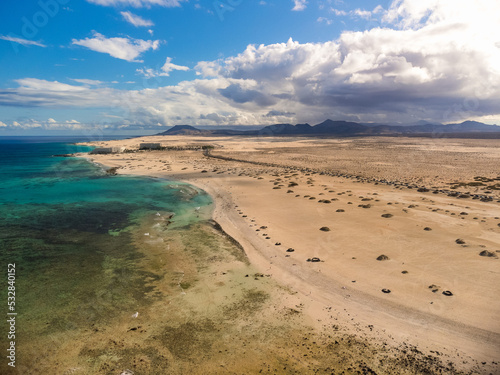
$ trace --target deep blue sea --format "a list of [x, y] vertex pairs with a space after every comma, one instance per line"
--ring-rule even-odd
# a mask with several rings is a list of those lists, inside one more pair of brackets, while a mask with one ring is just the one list
[[[103, 168], [82, 158], [56, 157], [52, 155], [90, 151], [90, 147], [71, 144], [85, 139], [53, 137], [0, 137], [0, 263], [2, 279], [0, 294], [0, 314], [7, 315], [7, 264], [15, 264], [15, 311], [17, 315], [16, 338], [18, 345], [18, 360], [28, 364], [27, 353], [36, 354], [41, 349], [27, 346], [31, 342], [51, 342], [55, 351], [65, 340], [53, 343], [54, 337], [63, 337], [73, 330], [77, 330], [110, 320], [126, 306], [138, 305], [148, 289], [146, 281], [147, 275], [135, 266], [142, 256], [137, 250], [130, 228], [137, 227], [143, 218], [173, 212], [172, 226], [188, 227], [198, 220], [199, 207], [211, 206], [210, 196], [186, 184], [160, 179], [107, 175]], [[0, 344], [3, 352], [6, 348], [8, 324], [2, 319]], [[1, 362], [0, 373], [21, 373], [5, 367], [6, 361]]]

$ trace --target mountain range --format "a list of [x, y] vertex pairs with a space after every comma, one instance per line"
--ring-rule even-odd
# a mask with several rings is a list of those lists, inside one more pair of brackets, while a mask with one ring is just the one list
[[317, 125], [303, 124], [278, 124], [266, 126], [259, 130], [242, 130], [226, 129], [202, 130], [189, 125], [177, 125], [164, 132], [156, 135], [218, 135], [222, 136], [235, 135], [260, 136], [337, 136], [345, 137], [354, 136], [440, 136], [453, 135], [465, 137], [477, 137], [481, 135], [487, 136], [491, 136], [495, 138], [500, 137], [500, 126], [486, 124], [473, 121], [466, 121], [461, 123], [448, 125], [429, 123], [406, 126], [396, 125], [382, 125], [364, 124], [353, 122], [327, 120]]

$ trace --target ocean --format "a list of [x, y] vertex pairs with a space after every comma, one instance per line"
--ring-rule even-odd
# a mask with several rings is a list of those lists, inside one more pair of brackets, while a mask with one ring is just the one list
[[[145, 256], [141, 249], [141, 238], [148, 239], [153, 238], [147, 227], [186, 231], [197, 223], [208, 219], [212, 201], [206, 193], [186, 184], [162, 179], [108, 175], [102, 167], [82, 158], [52, 156], [90, 151], [90, 147], [72, 144], [87, 139], [52, 137], [2, 137], [0, 141], [0, 261], [2, 280], [0, 294], [0, 313], [4, 315], [0, 329], [0, 346], [3, 353], [14, 354], [14, 366], [2, 355], [0, 374], [60, 373], [53, 358], [66, 350], [71, 353], [71, 345], [87, 335], [108, 328], [117, 317], [146, 309], [153, 299], [151, 280], [158, 279], [158, 275], [142, 267]], [[74, 354], [89, 361], [97, 355], [81, 350]], [[68, 362], [67, 367], [70, 374], [72, 364]], [[57, 361], [65, 361], [62, 355]], [[157, 241], [164, 240], [156, 236]]]

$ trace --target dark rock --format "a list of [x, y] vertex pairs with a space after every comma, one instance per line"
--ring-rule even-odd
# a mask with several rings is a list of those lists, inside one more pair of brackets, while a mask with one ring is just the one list
[[484, 250], [480, 252], [479, 255], [485, 257], [491, 257], [495, 258], [499, 257], [494, 253], [486, 250]]

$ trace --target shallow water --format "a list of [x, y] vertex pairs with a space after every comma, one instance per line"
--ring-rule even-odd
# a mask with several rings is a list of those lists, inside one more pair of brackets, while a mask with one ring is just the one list
[[[50, 356], [59, 351], [75, 336], [95, 325], [104, 326], [125, 311], [148, 302], [145, 297], [152, 288], [146, 283], [151, 274], [138, 267], [142, 256], [133, 237], [145, 218], [174, 216], [169, 221], [172, 228], [186, 228], [208, 218], [212, 201], [206, 193], [185, 184], [158, 179], [107, 175], [100, 167], [83, 159], [58, 157], [52, 155], [89, 151], [88, 147], [53, 141], [45, 142], [35, 139], [4, 139], [0, 140], [0, 173], [2, 180], [0, 187], [0, 256], [3, 281], [7, 279], [7, 264], [16, 263], [16, 360], [17, 366], [12, 373], [43, 373], [43, 364]], [[2, 282], [0, 305], [7, 314], [7, 293], [6, 282]], [[0, 362], [0, 373], [11, 373], [6, 360]], [[7, 333], [7, 324], [4, 319], [0, 329]], [[0, 343], [7, 345], [8, 339], [3, 334]]]

